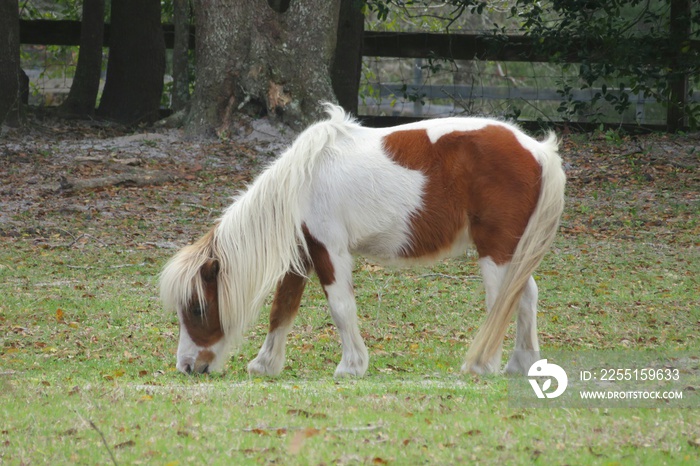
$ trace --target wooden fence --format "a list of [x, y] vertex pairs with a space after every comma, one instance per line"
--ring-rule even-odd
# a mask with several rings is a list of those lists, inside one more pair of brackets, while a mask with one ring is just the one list
[[[482, 35], [414, 33], [376, 32], [366, 31], [363, 38], [363, 55], [367, 57], [426, 58], [445, 58], [453, 60], [476, 60], [505, 62], [509, 61], [528, 62], [549, 62], [551, 58], [536, 52], [539, 48], [534, 45], [539, 39], [525, 36], [486, 36]], [[33, 44], [75, 46], [79, 45], [81, 25], [78, 21], [30, 20], [20, 20], [20, 44]], [[689, 76], [683, 76], [671, 83], [670, 94], [670, 101], [687, 103], [689, 98], [695, 100], [698, 95], [689, 96]], [[685, 122], [682, 106], [668, 105], [667, 117], [669, 129], [678, 129], [676, 122]], [[602, 44], [592, 42], [586, 45], [587, 49], [600, 51], [589, 57], [592, 61], [605, 59], [605, 49]], [[174, 40], [174, 28], [172, 24], [163, 24], [163, 31], [167, 48], [172, 48]], [[690, 51], [700, 53], [700, 41], [696, 40], [685, 40], [683, 45]], [[689, 28], [687, 31], [671, 31], [671, 38], [678, 41], [685, 34], [686, 39], [690, 36]], [[575, 54], [557, 58], [561, 61], [573, 63], [580, 59]], [[110, 31], [109, 23], [104, 26], [104, 44], [108, 47]], [[194, 48], [195, 30], [190, 28], [190, 47]], [[630, 40], [629, 48], [635, 47], [635, 42]], [[491, 92], [484, 93], [484, 98], [488, 98]]]

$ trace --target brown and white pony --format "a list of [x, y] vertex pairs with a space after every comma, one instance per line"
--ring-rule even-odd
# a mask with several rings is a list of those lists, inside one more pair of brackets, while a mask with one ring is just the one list
[[319, 277], [341, 339], [342, 357], [334, 375], [363, 376], [368, 366], [368, 353], [359, 330], [352, 278], [353, 254], [361, 254], [389, 264], [424, 262], [461, 254], [472, 244], [476, 249], [485, 286], [488, 317], [476, 335], [461, 371], [487, 374], [500, 370], [502, 344], [507, 327], [517, 310], [516, 348], [506, 367], [507, 372], [526, 373], [531, 364], [539, 359], [536, 319], [537, 288], [532, 275], [555, 236], [564, 204], [565, 178], [553, 133], [540, 143], [505, 122], [481, 118], [445, 118], [380, 129], [362, 127], [337, 106], [326, 104], [328, 119], [312, 125], [227, 208], [217, 223], [203, 238], [179, 251], [166, 265], [160, 277], [161, 298], [165, 308], [177, 312], [181, 324], [176, 368], [185, 373], [222, 370], [231, 351], [240, 345], [245, 329], [256, 319], [267, 295], [276, 286], [267, 337], [256, 358], [247, 366], [250, 374], [279, 375], [284, 365], [286, 340], [311, 270]]

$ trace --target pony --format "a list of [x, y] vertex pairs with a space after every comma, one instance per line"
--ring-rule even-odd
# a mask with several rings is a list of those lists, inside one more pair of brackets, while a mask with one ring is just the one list
[[248, 364], [248, 373], [276, 377], [284, 367], [286, 341], [311, 272], [316, 274], [326, 296], [331, 316], [340, 335], [342, 355], [334, 376], [363, 376], [368, 368], [369, 355], [359, 330], [352, 276], [354, 255], [363, 255], [384, 264], [397, 265], [429, 262], [466, 253], [468, 247], [475, 247], [486, 294], [487, 317], [474, 338], [461, 371], [479, 374], [500, 372], [503, 340], [508, 326], [517, 311], [515, 349], [504, 371], [523, 374], [540, 358], [536, 322], [538, 290], [532, 275], [554, 239], [564, 204], [565, 179], [556, 136], [550, 132], [542, 142], [531, 138], [512, 124], [488, 118], [458, 117], [432, 119], [388, 128], [365, 128], [336, 105], [325, 103], [327, 119], [311, 125], [228, 206], [210, 231], [193, 244], [184, 247], [166, 264], [160, 276], [160, 296], [164, 308], [177, 313], [180, 322], [176, 369], [187, 374], [221, 371], [230, 353], [241, 345], [246, 328], [255, 320], [269, 293], [276, 288], [270, 312], [268, 333], [257, 356]]

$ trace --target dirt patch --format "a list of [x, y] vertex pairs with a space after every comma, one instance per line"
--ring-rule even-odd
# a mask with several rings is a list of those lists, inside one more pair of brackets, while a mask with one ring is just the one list
[[[133, 244], [142, 247], [176, 247], [201, 234], [230, 202], [230, 198], [288, 145], [294, 135], [283, 131], [262, 120], [241, 129], [234, 140], [188, 140], [180, 130], [162, 128], [131, 132], [117, 126], [96, 122], [43, 121], [15, 130], [3, 129], [0, 147], [0, 236], [7, 238], [28, 237], [47, 244], [67, 244], [80, 237], [74, 246], [86, 241]], [[564, 231], [573, 234], [594, 230], [606, 234], [633, 229], [634, 225], [606, 223], [621, 206], [629, 210], [633, 204], [640, 210], [664, 197], [663, 202], [673, 201], [678, 208], [664, 219], [640, 217], [645, 227], [672, 229], [677, 216], [687, 217], [698, 214], [700, 149], [700, 133], [683, 135], [656, 134], [624, 137], [610, 133], [597, 133], [590, 135], [570, 135], [563, 138], [562, 152], [569, 180], [568, 189], [569, 205], [563, 224]], [[606, 202], [604, 193], [625, 190], [630, 196], [611, 196]], [[85, 184], [81, 189], [66, 189], [66, 180]], [[89, 181], [109, 178], [113, 181], [91, 186]], [[165, 174], [149, 184], [149, 175]]]

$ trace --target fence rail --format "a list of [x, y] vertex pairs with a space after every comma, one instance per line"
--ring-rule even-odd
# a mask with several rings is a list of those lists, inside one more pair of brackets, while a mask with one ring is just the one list
[[[532, 87], [460, 85], [409, 85], [385, 84], [379, 86], [379, 98], [366, 98], [359, 107], [368, 111], [373, 110], [394, 117], [430, 117], [451, 115], [462, 112], [466, 106], [465, 103], [476, 100], [501, 101], [545, 101], [560, 102], [565, 98], [559, 91]], [[647, 121], [645, 105], [657, 103], [655, 99], [634, 93], [629, 88], [623, 91], [629, 95], [629, 103], [634, 109], [636, 124], [652, 127], [656, 125]], [[604, 90], [600, 88], [572, 89], [567, 97], [580, 102], [592, 102], [596, 95], [602, 95]], [[415, 101], [402, 105], [394, 105], [385, 99], [408, 97]], [[700, 91], [695, 91], [688, 99], [693, 102], [700, 102]], [[611, 91], [606, 93], [621, 96], [620, 90]], [[427, 105], [420, 102], [424, 99], [430, 100], [431, 104]], [[436, 102], [449, 100], [451, 103], [436, 104]], [[577, 123], [586, 123], [582, 120]]]
[[[80, 40], [81, 22], [70, 20], [20, 20], [20, 43], [32, 45], [45, 45], [76, 46], [80, 45]], [[163, 32], [165, 40], [166, 48], [172, 49], [174, 41], [174, 24], [162, 24]], [[110, 23], [104, 24], [103, 43], [105, 47], [109, 47], [109, 41], [111, 33]], [[189, 48], [194, 49], [194, 27], [190, 27], [190, 33]]]
[[[409, 94], [430, 99], [444, 99], [449, 98], [499, 100], [508, 100], [512, 99], [525, 100], [539, 100], [558, 101], [562, 100], [562, 95], [558, 90], [527, 87], [503, 86], [440, 85], [423, 86], [414, 85], [385, 84], [380, 87], [380, 93], [381, 97], [398, 96]], [[574, 89], [570, 91], [570, 95], [573, 100], [584, 101], [591, 101], [596, 94], [603, 94], [602, 88], [590, 88], [586, 89]], [[655, 102], [655, 99], [633, 93], [630, 88], [623, 91], [630, 96], [629, 101], [634, 104], [641, 104]], [[700, 91], [695, 91], [689, 99], [700, 102]], [[611, 91], [607, 89], [606, 93], [618, 96], [622, 94], [619, 90]]]
[[[410, 58], [448, 58], [458, 60], [475, 60], [545, 62], [550, 61], [551, 57], [537, 53], [535, 45], [541, 40], [535, 37], [513, 35], [499, 36], [472, 34], [446, 34], [424, 33], [382, 32], [365, 31], [363, 35], [363, 56]], [[25, 44], [76, 46], [80, 44], [81, 21], [63, 20], [20, 20], [20, 43]], [[601, 50], [590, 58], [591, 61], [605, 60], [605, 45], [589, 39], [586, 45], [586, 50]], [[174, 24], [162, 24], [166, 48], [172, 48], [174, 40]], [[700, 52], [700, 40], [688, 40], [683, 43], [688, 51]], [[110, 24], [106, 23], [104, 29], [104, 46], [109, 47]], [[581, 58], [573, 53], [558, 59], [570, 62], [578, 62]], [[195, 34], [195, 27], [190, 25], [190, 48], [194, 48]], [[640, 42], [628, 39], [630, 50]], [[665, 41], [652, 41], [649, 45], [662, 45]]]

